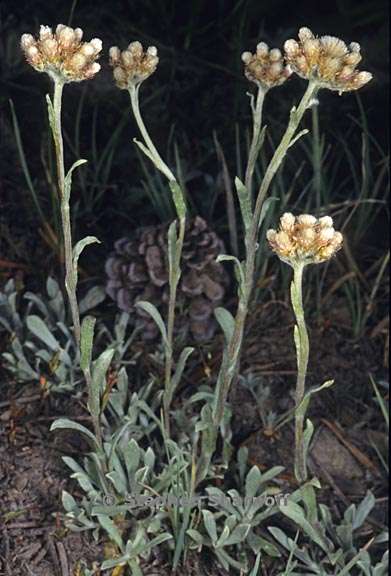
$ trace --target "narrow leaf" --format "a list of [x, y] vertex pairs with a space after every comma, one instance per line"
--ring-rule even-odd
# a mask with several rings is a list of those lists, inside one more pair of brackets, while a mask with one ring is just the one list
[[125, 566], [130, 559], [130, 555], [126, 554], [118, 557], [114, 559], [105, 560], [101, 565], [101, 570], [108, 570], [112, 568], [120, 567]]
[[254, 565], [249, 575], [250, 576], [258, 576], [260, 564], [261, 556], [260, 552], [256, 557], [256, 560]]
[[52, 102], [49, 94], [46, 94], [46, 99], [48, 111], [48, 115], [49, 123], [54, 137], [55, 131], [55, 124], [54, 111], [53, 104]]
[[149, 302], [145, 301], [140, 301], [135, 305], [142, 309], [150, 315], [155, 322], [159, 329], [165, 346], [168, 346], [168, 341], [166, 327], [162, 318], [161, 314], [155, 306]]
[[99, 305], [99, 304], [105, 300], [106, 296], [106, 292], [104, 286], [93, 286], [85, 295], [81, 300], [79, 304], [79, 308], [80, 314], [83, 314]]
[[243, 562], [240, 562], [234, 559], [227, 553], [224, 550], [220, 549], [215, 551], [215, 553], [218, 558], [226, 570], [228, 570], [230, 565], [243, 573], [246, 568], [246, 567]]
[[166, 532], [157, 536], [150, 541], [148, 545], [149, 548], [153, 548], [168, 540], [172, 539], [173, 537], [172, 535]]
[[194, 347], [185, 347], [182, 351], [179, 358], [174, 374], [171, 380], [170, 389], [170, 396], [171, 398], [176, 389], [180, 382], [187, 360], [194, 350]]
[[134, 137], [133, 141], [141, 150], [153, 163], [154, 165], [155, 163], [155, 159], [154, 157], [146, 146], [140, 141], [135, 138]]
[[251, 198], [249, 192], [242, 181], [237, 177], [235, 177], [235, 185], [239, 201], [242, 218], [246, 233], [251, 225], [252, 219], [252, 215]]
[[232, 532], [229, 537], [225, 540], [224, 545], [225, 546], [236, 545], [244, 541], [248, 534], [251, 527], [251, 525], [249, 524], [239, 524]]
[[321, 547], [324, 552], [328, 553], [328, 547], [322, 536], [318, 532], [310, 523], [306, 518], [303, 510], [299, 505], [289, 500], [283, 504], [278, 504], [280, 511], [286, 516], [296, 523], [307, 535], [310, 538], [319, 546]]
[[380, 393], [375, 381], [372, 376], [373, 375], [369, 374], [370, 379], [373, 387], [380, 407], [385, 421], [388, 429], [389, 427], [389, 412], [386, 406], [386, 404], [383, 398]]
[[234, 262], [235, 266], [235, 272], [239, 282], [240, 287], [244, 287], [245, 283], [245, 278], [243, 269], [242, 265], [239, 260], [235, 256], [223, 254], [221, 254], [216, 258], [216, 262], [230, 261]]
[[186, 532], [198, 545], [202, 545], [204, 541], [204, 539], [203, 537], [197, 530], [189, 528]]
[[35, 315], [31, 315], [27, 317], [26, 322], [28, 328], [36, 337], [47, 345], [51, 350], [56, 351], [61, 348], [59, 343], [54, 337], [49, 330], [47, 326], [43, 320], [39, 316]]
[[120, 532], [117, 527], [113, 521], [108, 516], [102, 515], [97, 515], [98, 520], [101, 525], [105, 530], [109, 536], [111, 540], [115, 542], [122, 552], [124, 545]]
[[305, 395], [303, 399], [299, 405], [296, 409], [297, 413], [303, 412], [301, 413], [305, 414], [310, 398], [313, 394], [317, 393], [322, 390], [330, 387], [334, 384], [334, 380], [329, 380], [325, 382], [320, 386], [316, 387], [315, 387], [309, 390]]
[[314, 431], [314, 427], [312, 423], [308, 418], [306, 421], [306, 426], [303, 435], [303, 447], [305, 462], [307, 459], [307, 455], [309, 447]]
[[212, 541], [212, 542], [216, 542], [218, 538], [217, 535], [217, 529], [216, 524], [213, 513], [211, 511], [207, 510], [202, 510], [202, 511], [204, 522], [205, 527]]
[[176, 210], [179, 219], [182, 220], [186, 217], [186, 206], [182, 189], [176, 181], [170, 180], [169, 184], [172, 194], [173, 200]]
[[261, 477], [262, 479], [261, 473], [258, 467], [255, 464], [250, 470], [247, 475], [245, 485], [245, 493], [247, 498], [253, 498], [258, 490], [262, 482]]
[[75, 500], [71, 494], [64, 490], [63, 489], [61, 497], [64, 509], [68, 512], [70, 512], [76, 508], [77, 508], [77, 504]]
[[100, 412], [100, 398], [106, 387], [106, 374], [114, 354], [115, 350], [109, 348], [100, 354], [93, 364], [92, 370], [91, 393], [89, 400], [89, 409], [94, 416], [98, 416]]
[[352, 526], [354, 530], [362, 526], [362, 525], [372, 510], [375, 505], [375, 498], [372, 492], [368, 491], [365, 497], [360, 503], [357, 507], [354, 517]]
[[277, 197], [268, 197], [264, 202], [262, 206], [262, 207], [258, 224], [258, 230], [260, 229], [270, 207], [272, 203], [273, 202], [279, 200], [279, 198]]
[[96, 320], [93, 316], [87, 316], [82, 320], [81, 331], [81, 354], [80, 365], [83, 372], [90, 368], [91, 362], [92, 351], [94, 331]]
[[226, 309], [222, 307], [217, 307], [214, 311], [215, 317], [223, 331], [225, 336], [226, 342], [228, 344], [230, 343], [233, 336], [235, 325], [235, 321], [231, 313]]
[[179, 271], [175, 269], [177, 268], [177, 225], [176, 220], [170, 224], [168, 231], [168, 254], [169, 266], [170, 284], [175, 286], [179, 278]]
[[79, 241], [77, 243], [73, 249], [73, 265], [74, 271], [76, 278], [76, 282], [77, 280], [78, 266], [78, 261], [81, 254], [85, 247], [90, 244], [96, 243], [100, 243], [100, 241], [94, 236], [86, 236], [86, 237]]
[[64, 186], [64, 193], [65, 199], [68, 203], [69, 201], [71, 192], [72, 178], [72, 174], [75, 169], [79, 166], [88, 162], [84, 159], [79, 159], [74, 163], [68, 171], [65, 177]]
[[84, 426], [78, 423], [66, 418], [60, 418], [53, 422], [50, 428], [50, 431], [53, 431], [57, 429], [72, 429], [77, 431], [81, 433], [87, 437], [94, 445], [96, 448], [97, 444], [96, 439], [93, 433]]
[[132, 473], [136, 471], [139, 466], [141, 453], [140, 448], [133, 437], [124, 447], [122, 451], [124, 456], [125, 464], [127, 471], [129, 477], [131, 477]]
[[282, 466], [275, 466], [265, 472], [261, 475], [261, 484], [265, 484], [265, 483], [270, 481], [280, 474], [285, 468]]

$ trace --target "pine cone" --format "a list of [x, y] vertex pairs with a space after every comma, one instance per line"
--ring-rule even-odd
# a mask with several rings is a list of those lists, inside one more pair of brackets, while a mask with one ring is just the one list
[[[107, 293], [117, 304], [120, 309], [130, 313], [138, 327], [142, 328], [141, 332], [143, 339], [154, 339], [158, 334], [158, 329], [148, 314], [134, 305], [143, 299], [154, 304], [165, 318], [169, 297], [167, 239], [168, 225], [144, 227], [137, 229], [133, 238], [122, 238], [115, 242], [114, 250], [107, 260], [105, 268], [108, 279], [106, 286]], [[183, 336], [190, 332], [195, 341], [206, 341], [213, 338], [217, 325], [212, 311], [222, 303], [229, 281], [223, 266], [215, 261], [217, 256], [224, 252], [224, 245], [221, 239], [211, 230], [203, 219], [198, 216], [187, 223], [181, 263], [182, 274], [177, 293], [177, 313], [176, 322], [177, 328]]]

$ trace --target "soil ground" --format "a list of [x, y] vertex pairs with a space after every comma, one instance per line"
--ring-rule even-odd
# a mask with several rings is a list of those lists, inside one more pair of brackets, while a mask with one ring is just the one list
[[[95, 542], [87, 533], [67, 533], [62, 523], [61, 489], [70, 487], [66, 471], [61, 461], [61, 454], [76, 456], [84, 450], [76, 437], [62, 433], [60, 438], [49, 433], [50, 424], [59, 415], [84, 418], [80, 404], [68, 397], [42, 399], [35, 383], [21, 389], [16, 383], [2, 386], [6, 393], [0, 403], [0, 576], [74, 576], [84, 562], [90, 567], [105, 556], [104, 542]], [[311, 326], [311, 357], [308, 386], [319, 384], [331, 377], [335, 378], [335, 386], [314, 397], [310, 412], [316, 431], [310, 457], [310, 467], [326, 488], [321, 497], [336, 510], [362, 498], [369, 487], [374, 493], [378, 502], [371, 521], [379, 528], [386, 520], [387, 499], [386, 492], [387, 479], [373, 447], [374, 442], [379, 449], [387, 444], [380, 413], [372, 399], [374, 395], [368, 376], [369, 372], [381, 379], [384, 371], [382, 341], [367, 338], [357, 341], [348, 339], [340, 320], [330, 315], [326, 324]], [[263, 413], [283, 414], [293, 406], [292, 392], [295, 379], [295, 358], [292, 340], [292, 317], [289, 308], [282, 303], [271, 303], [255, 311], [248, 326], [248, 343], [245, 347], [241, 374], [255, 376], [271, 391], [263, 406]], [[294, 486], [292, 470], [292, 430], [291, 422], [274, 433], [262, 420], [262, 414], [248, 389], [240, 380], [232, 389], [230, 399], [233, 410], [233, 445], [248, 445], [251, 461], [263, 469], [283, 463], [285, 467], [284, 477], [287, 488]], [[160, 559], [156, 557], [145, 572], [148, 576], [169, 574]], [[219, 354], [216, 346], [216, 352], [209, 355], [212, 378], [218, 364]], [[193, 366], [192, 383], [205, 372], [205, 365]], [[203, 569], [194, 561], [188, 568], [188, 574], [201, 575]], [[209, 574], [215, 576], [225, 574], [216, 567]], [[77, 489], [73, 484], [70, 489], [77, 493]]]

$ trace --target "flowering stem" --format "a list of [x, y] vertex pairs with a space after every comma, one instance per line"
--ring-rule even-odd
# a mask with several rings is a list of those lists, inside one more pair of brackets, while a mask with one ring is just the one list
[[168, 436], [170, 435], [170, 426], [169, 413], [172, 396], [173, 393], [171, 383], [173, 363], [173, 345], [174, 335], [175, 313], [177, 289], [180, 277], [180, 264], [185, 232], [185, 218], [179, 218], [179, 233], [176, 244], [176, 249], [175, 258], [170, 271], [170, 291], [168, 308], [167, 331], [167, 340], [165, 370], [165, 389], [163, 395], [164, 418], [166, 431]]
[[[321, 205], [322, 187], [323, 189], [322, 180], [322, 143], [319, 128], [319, 118], [318, 105], [314, 105], [312, 108], [312, 155], [313, 177], [313, 192], [315, 196], [317, 214], [319, 213]], [[316, 308], [318, 317], [321, 317], [321, 276], [318, 269], [316, 269]]]
[[317, 89], [317, 84], [310, 81], [298, 107], [291, 110], [288, 126], [267, 168], [259, 189], [252, 218], [245, 239], [247, 252], [244, 264], [244, 281], [241, 287], [241, 293], [235, 318], [233, 333], [226, 351], [226, 361], [222, 363], [219, 374], [213, 414], [214, 426], [219, 427], [223, 417], [225, 404], [231, 384], [238, 370], [245, 323], [254, 282], [255, 262], [258, 245], [258, 238], [262, 207], [274, 176], [281, 164], [289, 148], [297, 137], [296, 132], [305, 112], [310, 106]]
[[181, 189], [174, 175], [162, 158], [153, 143], [150, 137], [141, 115], [139, 104], [139, 86], [133, 85], [129, 91], [133, 113], [144, 141], [144, 146], [140, 146], [143, 151], [160, 171], [166, 176], [169, 182], [179, 222], [179, 230], [175, 243], [174, 258], [170, 261], [169, 280], [170, 290], [168, 307], [167, 330], [167, 342], [165, 348], [165, 384], [163, 396], [163, 403], [164, 421], [167, 437], [170, 437], [170, 427], [169, 412], [173, 392], [172, 387], [173, 353], [174, 335], [175, 313], [177, 290], [181, 272], [180, 265], [185, 232], [186, 218], [186, 207]]
[[[63, 88], [64, 84], [60, 80], [55, 80], [53, 104], [53, 117], [50, 122], [55, 146], [58, 183], [60, 198], [62, 225], [64, 241], [65, 277], [65, 285], [70, 305], [74, 331], [76, 342], [80, 352], [81, 350], [81, 335], [80, 316], [76, 292], [77, 286], [77, 279], [73, 261], [72, 233], [71, 229], [70, 206], [69, 199], [70, 191], [66, 189], [63, 143], [61, 123], [61, 109]], [[102, 450], [103, 444], [99, 416], [92, 415], [93, 427], [98, 444]], [[87, 386], [88, 392], [90, 399], [93, 393], [92, 376], [89, 368], [83, 371]]]
[[147, 130], [141, 115], [139, 104], [139, 89], [140, 85], [134, 86], [133, 84], [129, 91], [133, 113], [140, 131], [145, 143], [150, 158], [153, 162], [158, 170], [160, 170], [167, 178], [170, 182], [176, 182], [176, 178], [165, 162], [164, 162], [152, 141]]
[[295, 405], [296, 403], [295, 424], [295, 475], [298, 482], [303, 483], [307, 478], [306, 460], [303, 433], [304, 435], [304, 428], [305, 408], [302, 404], [305, 393], [305, 384], [309, 354], [309, 339], [305, 321], [302, 292], [302, 282], [303, 272], [305, 264], [302, 262], [297, 262], [294, 266], [294, 275], [291, 287], [291, 300], [296, 319], [295, 334], [295, 341], [297, 356], [297, 366], [298, 370], [297, 377]]
[[255, 107], [253, 109], [253, 130], [252, 141], [250, 147], [248, 161], [245, 176], [245, 186], [251, 197], [252, 195], [252, 182], [257, 158], [260, 148], [262, 142], [260, 136], [262, 124], [262, 116], [263, 104], [266, 92], [265, 89], [260, 86], [259, 85], [256, 103]]
[[65, 285], [70, 305], [74, 331], [77, 344], [80, 345], [80, 319], [76, 293], [76, 279], [73, 264], [73, 256], [72, 243], [71, 224], [69, 200], [66, 193], [65, 186], [65, 178], [64, 159], [63, 142], [61, 124], [61, 109], [63, 88], [64, 84], [60, 81], [56, 79], [54, 90], [53, 107], [54, 115], [52, 127], [54, 141], [55, 145], [58, 183], [60, 198], [62, 224], [64, 244], [65, 273]]
[[257, 239], [261, 212], [264, 200], [274, 176], [281, 164], [286, 154], [288, 149], [291, 145], [298, 127], [305, 112], [310, 106], [318, 87], [315, 81], [309, 81], [307, 88], [297, 108], [293, 108], [290, 113], [290, 119], [286, 130], [268, 166], [258, 192], [253, 219], [253, 227], [250, 236], [251, 241], [255, 244]]

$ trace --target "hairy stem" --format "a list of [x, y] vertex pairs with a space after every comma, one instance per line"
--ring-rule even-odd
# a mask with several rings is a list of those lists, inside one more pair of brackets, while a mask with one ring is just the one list
[[308, 86], [297, 108], [291, 110], [288, 126], [267, 168], [259, 189], [252, 218], [251, 225], [246, 235], [246, 244], [247, 252], [244, 267], [244, 286], [242, 286], [235, 321], [234, 330], [226, 352], [226, 361], [222, 363], [219, 374], [213, 414], [213, 419], [216, 427], [220, 426], [223, 417], [225, 404], [231, 384], [238, 370], [245, 323], [254, 282], [255, 262], [258, 245], [258, 239], [261, 213], [263, 204], [274, 176], [281, 164], [289, 148], [296, 136], [297, 129], [305, 112], [310, 106], [318, 85], [310, 81]]
[[[322, 182], [322, 145], [319, 127], [319, 118], [318, 105], [314, 105], [312, 108], [312, 155], [313, 177], [313, 192], [315, 196], [316, 206], [316, 213], [319, 213], [322, 199], [322, 191], [323, 187]], [[322, 282], [321, 275], [318, 269], [316, 269], [316, 309], [319, 318], [321, 314], [321, 287]]]
[[65, 285], [70, 305], [74, 331], [77, 344], [80, 345], [80, 319], [76, 293], [76, 281], [73, 263], [73, 255], [70, 210], [69, 201], [66, 195], [63, 141], [61, 123], [61, 115], [63, 83], [59, 81], [55, 81], [53, 105], [54, 115], [54, 122], [52, 127], [56, 153], [56, 159], [58, 183], [60, 198], [62, 224], [64, 245], [65, 273]]
[[255, 108], [253, 108], [253, 133], [245, 175], [245, 186], [252, 198], [252, 184], [254, 171], [261, 144], [260, 137], [262, 122], [262, 116], [263, 104], [266, 92], [262, 87], [259, 86]]
[[[173, 193], [174, 202], [177, 212], [179, 227], [174, 260], [171, 264], [171, 268], [169, 272], [169, 280], [170, 288], [168, 308], [167, 329], [167, 344], [165, 348], [165, 381], [163, 397], [163, 403], [164, 423], [167, 436], [170, 437], [170, 422], [169, 413], [173, 390], [172, 389], [173, 356], [175, 313], [177, 293], [177, 289], [181, 272], [180, 267], [185, 231], [186, 220], [185, 217], [185, 206], [182, 193], [181, 204], [183, 210], [179, 209]], [[154, 164], [167, 178], [170, 184], [175, 184], [180, 191], [179, 185], [174, 175], [162, 158], [153, 143], [150, 137], [141, 115], [139, 104], [139, 86], [132, 86], [129, 91], [133, 113], [137, 124], [144, 141], [146, 148], [145, 152]]]
[[139, 104], [139, 86], [132, 86], [129, 91], [133, 113], [145, 144], [150, 154], [150, 158], [158, 169], [165, 175], [170, 182], [176, 182], [176, 179], [174, 175], [162, 158], [154, 145], [152, 140], [150, 137], [141, 115]]
[[298, 369], [296, 387], [296, 396], [295, 401], [296, 405], [295, 422], [295, 475], [298, 482], [303, 483], [307, 478], [306, 460], [303, 435], [304, 433], [304, 428], [305, 408], [299, 408], [304, 398], [305, 392], [305, 382], [306, 378], [309, 354], [309, 339], [305, 321], [302, 292], [302, 280], [304, 267], [304, 263], [298, 262], [294, 267], [294, 275], [291, 287], [291, 299], [296, 321], [296, 330], [295, 339], [297, 355], [297, 365]]
[[171, 380], [172, 376], [173, 360], [174, 329], [175, 319], [175, 313], [177, 289], [180, 277], [180, 264], [185, 232], [185, 217], [179, 218], [179, 230], [175, 260], [170, 271], [170, 291], [168, 308], [167, 331], [167, 337], [168, 343], [166, 351], [165, 374], [165, 387], [163, 395], [164, 419], [166, 432], [169, 438], [170, 432], [170, 426], [169, 411], [173, 393]]
[[[77, 298], [77, 280], [73, 262], [72, 232], [71, 225], [69, 194], [65, 186], [65, 178], [64, 155], [61, 118], [63, 83], [57, 80], [55, 82], [53, 104], [53, 121], [51, 125], [55, 145], [58, 185], [60, 197], [61, 214], [64, 244], [65, 276], [65, 285], [70, 305], [75, 337], [79, 350], [81, 343], [81, 335], [80, 316]], [[101, 449], [103, 445], [99, 417], [92, 416], [93, 425], [96, 438]], [[86, 382], [89, 395], [91, 396], [92, 392], [92, 377], [89, 369], [83, 371]]]
[[295, 136], [296, 131], [300, 123], [305, 112], [310, 106], [318, 87], [316, 83], [310, 81], [304, 94], [297, 108], [293, 108], [290, 113], [290, 119], [286, 130], [267, 168], [259, 189], [254, 211], [253, 224], [250, 238], [255, 244], [257, 239], [261, 212], [264, 200], [274, 176], [281, 164]]

